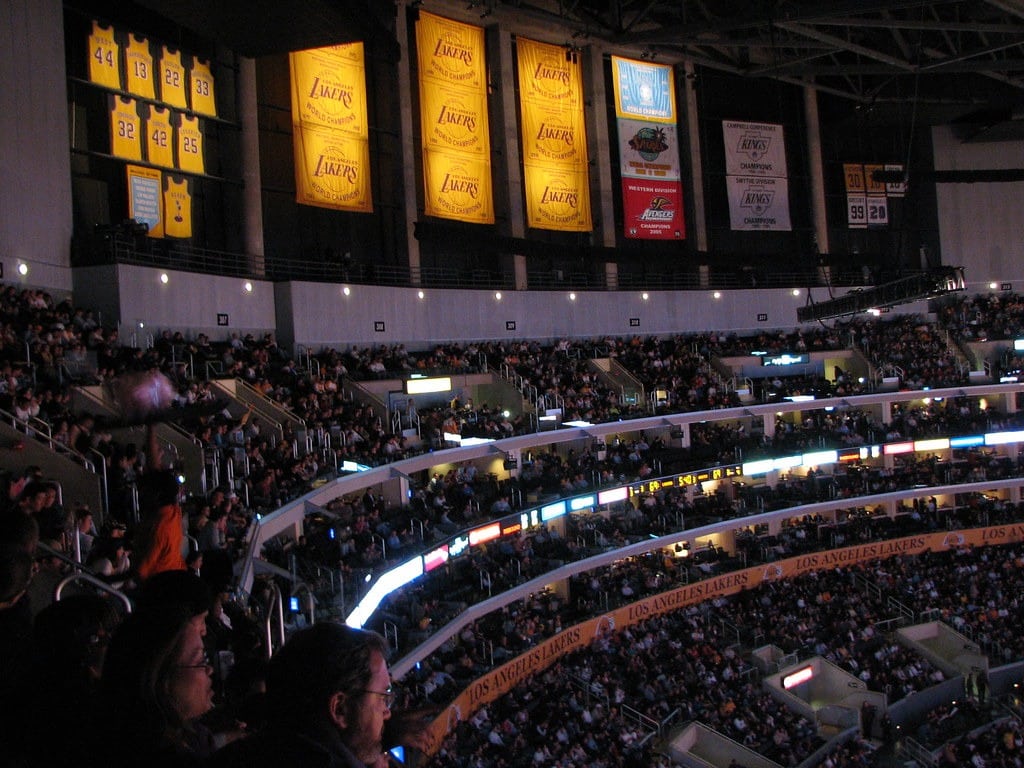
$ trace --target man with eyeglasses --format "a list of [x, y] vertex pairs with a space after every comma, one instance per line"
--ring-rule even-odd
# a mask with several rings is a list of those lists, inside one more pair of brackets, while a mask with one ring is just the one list
[[[306, 768], [385, 768], [390, 764], [385, 748], [385, 724], [390, 718], [394, 696], [385, 655], [387, 650], [385, 640], [377, 633], [332, 623], [320, 623], [295, 633], [269, 663], [266, 682], [269, 725], [264, 731], [227, 747], [214, 756], [211, 765], [215, 768], [286, 768], [291, 765]], [[405, 745], [422, 747], [423, 733], [413, 728]], [[404, 722], [414, 724], [420, 713]]]

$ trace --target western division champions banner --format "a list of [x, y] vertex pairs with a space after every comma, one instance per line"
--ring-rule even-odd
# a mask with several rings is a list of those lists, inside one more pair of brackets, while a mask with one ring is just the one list
[[364, 52], [363, 43], [347, 44], [290, 53], [292, 114], [297, 203], [340, 210], [372, 212]]
[[676, 111], [672, 67], [667, 65], [659, 65], [612, 56], [612, 68], [618, 131], [625, 232], [626, 238], [645, 239], [680, 239], [686, 236], [676, 122]]
[[731, 226], [731, 230], [791, 231], [789, 207], [788, 182], [783, 129], [782, 125], [773, 124], [723, 121], [727, 182]]
[[576, 56], [567, 56], [565, 47], [518, 38], [517, 44], [524, 173], [524, 187], [528, 227], [566, 231], [590, 231], [592, 227], [587, 143], [584, 119], [582, 70]]
[[473, 223], [494, 224], [493, 194], [491, 176], [484, 31], [480, 28], [441, 17], [420, 10], [416, 25], [424, 195], [424, 210], [427, 215]]

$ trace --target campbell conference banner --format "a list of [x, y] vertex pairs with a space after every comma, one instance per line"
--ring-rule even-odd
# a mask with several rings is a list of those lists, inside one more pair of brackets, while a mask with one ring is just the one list
[[521, 683], [529, 676], [542, 671], [572, 652], [589, 646], [593, 640], [638, 624], [645, 620], [707, 601], [756, 588], [762, 584], [796, 577], [813, 571], [846, 567], [893, 557], [1024, 542], [1024, 525], [1014, 524], [977, 529], [946, 531], [858, 545], [841, 549], [811, 553], [720, 575], [647, 597], [566, 629], [507, 662], [494, 668], [469, 684], [428, 727], [429, 743], [427, 754], [435, 754], [446, 736], [461, 722], [465, 722], [481, 707], [497, 699]]
[[524, 173], [524, 186], [528, 227], [564, 231], [588, 231], [592, 230], [587, 142], [584, 120], [583, 85], [581, 67], [576, 56], [567, 56], [565, 47], [518, 38], [517, 44]]
[[723, 132], [731, 229], [739, 231], [791, 231], [789, 206], [788, 180], [783, 129], [782, 125], [731, 121], [725, 120], [723, 124]]
[[421, 11], [416, 26], [424, 190], [424, 210], [427, 215], [473, 223], [494, 224], [493, 194], [491, 176], [484, 29]]
[[612, 67], [619, 142], [620, 170], [622, 185], [625, 237], [636, 239], [680, 239], [685, 237], [682, 184], [676, 124], [676, 110], [672, 68], [667, 65], [659, 65], [612, 56]]
[[347, 211], [372, 212], [364, 52], [363, 43], [346, 44], [290, 53], [292, 112], [297, 201], [302, 204]]

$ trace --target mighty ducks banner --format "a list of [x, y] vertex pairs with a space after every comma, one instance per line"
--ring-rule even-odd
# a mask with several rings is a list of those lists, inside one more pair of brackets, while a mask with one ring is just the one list
[[626, 238], [643, 239], [680, 239], [686, 237], [676, 122], [676, 111], [672, 67], [612, 56], [613, 83], [618, 130], [625, 233]]
[[297, 203], [345, 211], [372, 212], [364, 52], [363, 44], [359, 42], [290, 53], [293, 136]]
[[425, 211], [428, 215], [467, 222], [489, 224], [494, 223], [493, 195], [491, 177], [484, 29], [430, 14], [421, 10], [416, 25]]
[[587, 140], [584, 123], [582, 70], [577, 56], [567, 56], [565, 47], [518, 38], [517, 44], [524, 173], [524, 188], [528, 227], [566, 231], [590, 231], [592, 227], [590, 204]]
[[786, 162], [783, 129], [782, 125], [731, 121], [723, 121], [723, 130], [731, 230], [791, 231]]

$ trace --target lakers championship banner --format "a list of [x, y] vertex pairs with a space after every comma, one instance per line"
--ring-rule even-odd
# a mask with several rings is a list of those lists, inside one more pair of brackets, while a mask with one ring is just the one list
[[782, 125], [731, 121], [723, 121], [723, 130], [731, 229], [739, 231], [791, 231], [788, 194], [788, 182], [783, 129]]
[[372, 212], [364, 47], [361, 42], [290, 53], [292, 113], [297, 203], [347, 211]]
[[416, 26], [416, 38], [419, 79], [420, 113], [424, 190], [424, 211], [428, 215], [474, 223], [494, 224], [493, 195], [491, 176], [484, 29], [421, 11]]
[[518, 38], [517, 45], [523, 156], [525, 203], [528, 227], [564, 231], [591, 231], [592, 225], [589, 186], [589, 166], [584, 112], [582, 70], [576, 56], [567, 56], [564, 47]]
[[672, 67], [612, 56], [612, 66], [619, 145], [625, 236], [636, 239], [680, 239], [685, 237], [685, 225]]
[[157, 170], [128, 164], [126, 168], [128, 193], [128, 217], [148, 226], [148, 236], [157, 238], [164, 236], [162, 194], [162, 173]]
[[494, 217], [491, 200], [490, 169], [489, 161], [482, 158], [462, 157], [448, 153], [434, 152], [429, 165], [424, 164], [424, 184], [427, 195], [425, 202], [425, 210], [437, 212], [430, 214], [463, 221], [482, 223], [493, 223]]
[[372, 212], [372, 201], [370, 196], [369, 169], [370, 160], [368, 142], [347, 135], [343, 132], [313, 125], [293, 127], [293, 139], [298, 203], [342, 210]]
[[88, 39], [89, 61], [89, 81], [97, 85], [116, 90], [121, 90], [120, 69], [119, 65], [120, 53], [120, 47], [117, 42], [115, 28], [102, 26], [99, 21], [93, 20], [92, 25], [92, 32]]
[[192, 238], [192, 199], [189, 180], [183, 177], [176, 177], [169, 175], [164, 180], [165, 186], [163, 194], [163, 208], [165, 217], [164, 232], [167, 237], [182, 238]]
[[303, 125], [316, 125], [342, 131], [352, 136], [363, 138], [368, 137], [368, 126], [363, 43], [356, 43], [299, 51], [290, 54], [293, 121]]
[[907, 556], [984, 546], [1024, 542], [1024, 524], [1011, 525], [956, 531], [946, 531], [858, 545], [841, 549], [811, 553], [712, 577], [644, 598], [568, 628], [471, 682], [428, 727], [429, 744], [426, 753], [434, 755], [446, 736], [483, 706], [492, 702], [522, 683], [531, 675], [541, 672], [570, 653], [587, 647], [595, 640], [652, 618], [710, 600], [725, 597], [769, 583], [791, 578], [814, 571], [874, 562], [896, 556]]

